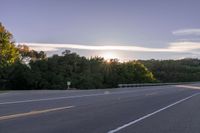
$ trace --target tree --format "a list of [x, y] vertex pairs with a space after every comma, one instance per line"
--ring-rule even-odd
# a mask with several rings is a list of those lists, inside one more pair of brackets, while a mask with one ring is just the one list
[[15, 46], [13, 41], [13, 37], [11, 33], [5, 29], [5, 28], [0, 22], [0, 68], [2, 68], [10, 65], [17, 61], [19, 58], [19, 54], [18, 50]]
[[36, 60], [40, 60], [48, 58], [47, 57], [46, 53], [44, 51], [40, 51], [38, 52], [34, 50], [30, 50], [30, 49], [27, 45], [23, 44], [19, 44], [17, 47], [17, 49], [18, 49], [21, 56], [21, 60], [23, 60], [27, 58], [31, 58], [31, 60], [35, 60], [34, 61]]

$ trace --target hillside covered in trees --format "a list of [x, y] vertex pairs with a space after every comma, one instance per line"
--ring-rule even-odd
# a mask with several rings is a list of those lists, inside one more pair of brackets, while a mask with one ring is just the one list
[[140, 60], [140, 62], [144, 64], [154, 75], [156, 79], [160, 82], [185, 82], [200, 81], [200, 61], [199, 59], [185, 58], [187, 59], [175, 60]]
[[71, 81], [71, 88], [84, 89], [113, 88], [118, 86], [118, 84], [142, 83], [165, 82], [177, 82], [200, 81], [200, 59], [167, 60], [144, 60], [124, 62], [122, 63], [115, 59], [111, 59], [109, 62], [100, 57], [87, 58], [71, 52], [69, 50], [65, 50], [61, 55], [54, 55], [51, 57], [47, 57], [45, 52], [41, 51], [36, 51], [29, 49], [29, 47], [25, 45], [20, 45], [16, 46], [13, 40], [13, 37], [11, 33], [5, 29], [5, 28], [0, 22], [0, 90], [3, 89], [67, 89], [67, 82]]

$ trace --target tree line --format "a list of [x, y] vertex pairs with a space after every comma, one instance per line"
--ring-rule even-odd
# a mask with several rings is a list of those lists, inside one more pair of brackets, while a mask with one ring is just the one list
[[189, 58], [184, 58], [186, 59], [176, 60], [140, 60], [141, 64], [142, 63], [152, 72], [156, 79], [160, 82], [189, 82], [200, 81], [200, 61], [199, 59]]

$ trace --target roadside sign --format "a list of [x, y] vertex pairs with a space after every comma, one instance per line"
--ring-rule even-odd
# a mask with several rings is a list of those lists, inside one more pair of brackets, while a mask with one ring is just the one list
[[67, 85], [70, 86], [71, 84], [71, 82], [69, 81], [67, 81]]
[[71, 82], [69, 81], [67, 81], [68, 90], [70, 88]]

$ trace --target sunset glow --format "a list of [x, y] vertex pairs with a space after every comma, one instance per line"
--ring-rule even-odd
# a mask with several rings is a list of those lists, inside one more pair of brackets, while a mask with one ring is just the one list
[[106, 51], [108, 52], [105, 52], [99, 56], [103, 57], [106, 61], [107, 60], [118, 58], [119, 60], [119, 56], [115, 53], [111, 51]]

